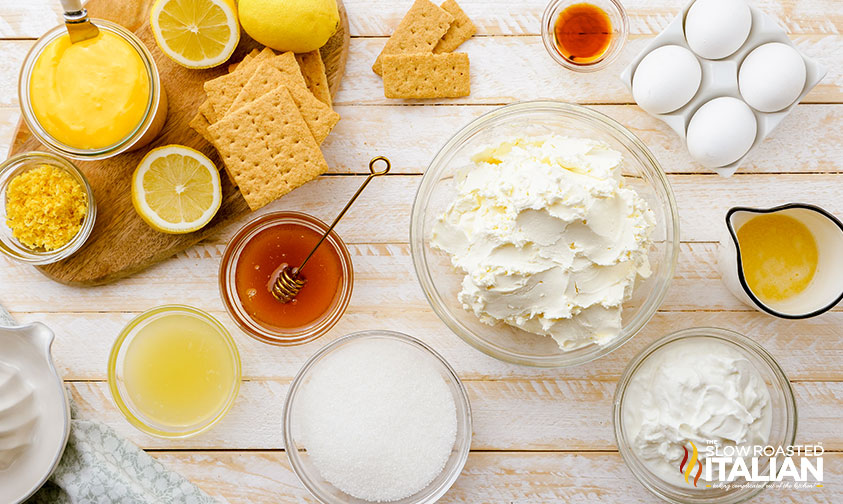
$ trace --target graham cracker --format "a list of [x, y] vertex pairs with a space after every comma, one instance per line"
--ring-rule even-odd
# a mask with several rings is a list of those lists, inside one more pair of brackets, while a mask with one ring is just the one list
[[327, 171], [328, 166], [287, 88], [281, 86], [247, 105], [226, 115], [223, 119], [209, 127], [209, 131], [222, 158], [237, 183], [244, 198], [252, 210], [258, 209]]
[[216, 117], [216, 113], [213, 109], [213, 107], [207, 98], [200, 106], [198, 109], [199, 113], [205, 116], [206, 120], [210, 123], [212, 122], [210, 118], [212, 117]]
[[214, 141], [208, 133], [207, 129], [211, 123], [207, 119], [207, 118], [202, 112], [198, 112], [195, 117], [189, 121], [189, 126], [202, 136], [204, 138], [210, 142]]
[[275, 56], [274, 52], [270, 48], [266, 48], [245, 64], [240, 66], [233, 72], [205, 82], [204, 89], [212, 108], [211, 116], [207, 116], [211, 123], [218, 121], [229, 109], [237, 95], [249, 79], [259, 64]]
[[460, 7], [455, 0], [447, 0], [439, 6], [454, 17], [449, 29], [443, 36], [433, 50], [434, 53], [452, 52], [464, 42], [470, 39], [476, 33], [477, 29], [471, 20]]
[[339, 120], [340, 116], [327, 105], [317, 99], [307, 88], [293, 53], [288, 52], [260, 64], [232, 104], [229, 113], [249, 104], [267, 93], [272, 91], [280, 85], [286, 86], [313, 136], [317, 143], [321, 144]]
[[[202, 136], [206, 140], [213, 145], [214, 140], [208, 131], [210, 124], [202, 113], [199, 113], [189, 122], [189, 126]], [[227, 177], [235, 188], [237, 185], [233, 177], [223, 162], [223, 167]]]
[[228, 69], [229, 73], [233, 72], [237, 67], [238, 65], [246, 63], [252, 59], [259, 54], [260, 50], [256, 48], [245, 55], [243, 59], [239, 62], [232, 63], [228, 65]]
[[431, 53], [440, 40], [446, 33], [454, 19], [451, 14], [427, 0], [416, 0], [386, 44], [384, 48], [377, 58], [372, 68], [377, 75], [383, 75], [382, 65], [384, 56], [392, 54], [417, 53]]
[[325, 67], [319, 50], [315, 50], [307, 53], [299, 53], [295, 55], [307, 87], [315, 97], [328, 106], [332, 108], [332, 99], [327, 78]]
[[[210, 123], [205, 115], [200, 110], [189, 123], [189, 126], [193, 129], [209, 142], [209, 143], [214, 144], [214, 139], [211, 135], [208, 130]], [[225, 164], [223, 164], [224, 170], [233, 186], [237, 185], [234, 179]]]
[[466, 96], [470, 94], [470, 84], [469, 59], [467, 53], [452, 53], [430, 54], [408, 54], [388, 55], [384, 57], [383, 66], [383, 75], [384, 93], [387, 98], [445, 98]]

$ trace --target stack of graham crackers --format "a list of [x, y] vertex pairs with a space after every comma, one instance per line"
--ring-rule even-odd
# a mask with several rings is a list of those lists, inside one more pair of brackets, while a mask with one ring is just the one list
[[216, 147], [224, 163], [225, 169], [233, 184], [237, 186], [251, 209], [255, 210], [275, 200], [327, 171], [328, 167], [320, 149], [321, 144], [341, 117], [333, 110], [324, 65], [318, 51], [298, 55], [291, 52], [276, 54], [268, 47], [261, 51], [255, 50], [238, 63], [229, 66], [229, 74], [204, 82], [207, 98], [189, 125]]
[[472, 37], [477, 29], [455, 0], [446, 0], [440, 7], [427, 0], [416, 0], [380, 53], [372, 68], [375, 73], [383, 77], [384, 93], [387, 98], [442, 98], [466, 96], [470, 94], [469, 59], [467, 53], [452, 53], [456, 48]]

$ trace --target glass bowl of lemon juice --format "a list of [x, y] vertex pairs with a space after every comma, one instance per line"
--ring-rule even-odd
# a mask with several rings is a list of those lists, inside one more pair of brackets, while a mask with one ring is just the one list
[[116, 405], [132, 425], [145, 433], [166, 438], [180, 438], [192, 436], [211, 428], [230, 410], [238, 393], [241, 376], [240, 356], [235, 343], [226, 328], [210, 315], [199, 309], [181, 305], [169, 305], [155, 308], [140, 314], [127, 325], [116, 339], [109, 358], [109, 386]]

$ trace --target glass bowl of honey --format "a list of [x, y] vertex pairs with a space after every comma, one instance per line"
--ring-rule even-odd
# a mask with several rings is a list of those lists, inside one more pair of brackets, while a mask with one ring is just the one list
[[238, 349], [228, 330], [216, 319], [204, 311], [184, 305], [167, 305], [148, 310], [131, 320], [116, 339], [109, 358], [108, 371], [109, 388], [117, 406], [131, 424], [145, 433], [162, 438], [187, 438], [207, 430], [220, 421], [231, 408], [238, 394], [241, 377], [241, 364]]
[[272, 345], [289, 346], [310, 342], [328, 332], [344, 314], [351, 296], [353, 285], [353, 266], [347, 246], [333, 230], [315, 251], [299, 273], [305, 283], [293, 300], [283, 303], [272, 294], [272, 287], [284, 267], [297, 268], [307, 257], [329, 226], [317, 218], [303, 213], [283, 211], [265, 214], [245, 224], [230, 241], [224, 252], [220, 266], [219, 283], [222, 300], [230, 316], [241, 329], [255, 339]]
[[619, 55], [628, 35], [629, 23], [626, 12], [619, 0], [592, 0], [585, 2], [574, 0], [552, 0], [547, 6], [543, 14], [541, 32], [544, 45], [551, 57], [558, 63], [568, 69], [579, 72], [592, 72], [605, 68]]

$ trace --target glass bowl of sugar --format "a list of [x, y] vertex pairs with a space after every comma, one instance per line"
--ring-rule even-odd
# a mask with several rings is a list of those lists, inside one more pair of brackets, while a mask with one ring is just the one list
[[416, 338], [392, 331], [364, 331], [345, 336], [324, 347], [307, 361], [292, 382], [285, 403], [283, 418], [284, 446], [292, 468], [304, 486], [318, 501], [326, 504], [343, 503], [393, 502], [399, 504], [434, 503], [445, 494], [458, 477], [468, 457], [472, 431], [470, 406], [465, 388], [451, 366], [433, 349]]

